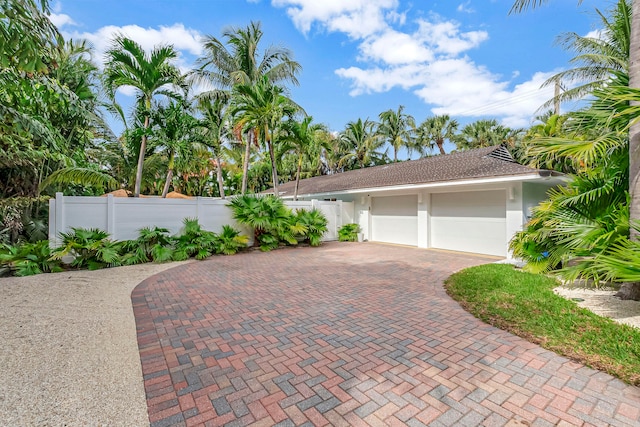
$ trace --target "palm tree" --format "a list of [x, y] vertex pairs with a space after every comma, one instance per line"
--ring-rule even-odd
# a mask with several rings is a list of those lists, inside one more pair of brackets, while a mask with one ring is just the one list
[[283, 117], [288, 116], [290, 117], [302, 109], [290, 99], [283, 94], [284, 90], [280, 87], [272, 84], [265, 75], [260, 81], [251, 85], [241, 84], [234, 87], [232, 114], [244, 128], [257, 129], [259, 137], [268, 150], [271, 163], [274, 194], [279, 197], [277, 165], [274, 148], [274, 140], [273, 136]]
[[202, 116], [200, 121], [200, 125], [203, 131], [204, 143], [213, 150], [216, 163], [216, 176], [221, 198], [225, 199], [224, 181], [223, 181], [221, 156], [224, 140], [228, 139], [231, 131], [229, 128], [229, 121], [225, 110], [228, 105], [228, 100], [226, 96], [218, 96], [214, 97], [203, 97], [199, 100], [198, 109]]
[[437, 146], [441, 154], [446, 154], [443, 146], [446, 139], [447, 140], [452, 141], [455, 137], [459, 123], [455, 119], [451, 119], [449, 115], [441, 115], [427, 118], [418, 128], [418, 146], [424, 155], [425, 153], [425, 147], [429, 146], [429, 150], [433, 150], [434, 147]]
[[164, 148], [168, 160], [166, 177], [161, 197], [166, 198], [174, 173], [177, 157], [181, 157], [188, 156], [194, 148], [195, 138], [193, 131], [197, 124], [197, 120], [188, 110], [188, 106], [186, 100], [179, 100], [175, 102], [171, 102], [168, 106], [159, 106], [153, 113], [153, 144], [156, 148], [160, 146]]
[[338, 167], [347, 169], [364, 168], [373, 165], [386, 163], [387, 156], [385, 152], [378, 151], [384, 146], [385, 142], [374, 130], [376, 123], [367, 119], [366, 120], [358, 119], [359, 120], [348, 122], [345, 129], [340, 135], [341, 149], [346, 153], [340, 159], [338, 163]]
[[285, 150], [293, 150], [297, 157], [297, 163], [295, 181], [294, 200], [298, 199], [298, 189], [303, 161], [304, 156], [318, 150], [313, 150], [314, 146], [319, 146], [318, 132], [325, 129], [321, 124], [313, 124], [313, 117], [307, 116], [300, 122], [292, 120], [286, 123], [284, 131], [286, 134], [283, 141]]
[[[260, 22], [252, 22], [245, 28], [228, 28], [223, 30], [222, 40], [210, 35], [204, 38], [204, 55], [197, 60], [199, 67], [194, 72], [195, 78], [211, 83], [216, 89], [230, 93], [233, 87], [237, 85], [250, 86], [257, 83], [263, 78], [273, 84], [288, 82], [298, 85], [297, 75], [301, 69], [301, 65], [292, 59], [292, 54], [288, 49], [278, 46], [269, 46], [259, 58], [259, 45], [263, 35]], [[245, 155], [243, 161], [243, 169], [242, 194], [246, 193], [248, 168], [251, 147], [255, 133], [250, 127], [247, 131], [247, 140], [245, 146]]]
[[162, 94], [171, 96], [173, 94], [166, 90], [166, 85], [175, 85], [179, 83], [181, 78], [178, 68], [169, 62], [177, 57], [177, 51], [171, 46], [164, 46], [156, 47], [148, 55], [138, 43], [119, 34], [114, 40], [112, 46], [106, 53], [105, 78], [105, 85], [113, 99], [116, 89], [125, 86], [134, 87], [138, 94], [138, 101], [143, 105], [145, 114], [143, 127], [144, 131], [141, 140], [138, 159], [134, 192], [135, 197], [139, 198], [147, 140], [147, 130], [149, 129], [152, 100], [155, 95]]
[[400, 105], [396, 111], [390, 109], [379, 114], [380, 121], [378, 126], [377, 131], [393, 148], [394, 152], [394, 162], [398, 162], [397, 154], [399, 149], [403, 146], [411, 150], [413, 134], [412, 133], [415, 128], [415, 119], [410, 115], [403, 113], [404, 106]]
[[597, 14], [600, 18], [601, 33], [599, 37], [585, 37], [572, 32], [564, 34], [560, 37], [559, 41], [563, 48], [578, 53], [570, 61], [575, 67], [557, 74], [546, 81], [543, 86], [567, 83], [578, 83], [577, 86], [564, 90], [543, 105], [543, 109], [564, 101], [580, 99], [590, 94], [595, 90], [609, 84], [612, 76], [620, 74], [628, 75], [631, 20], [631, 5], [628, 0], [618, 0], [614, 8], [610, 10], [608, 16], [596, 9]]
[[489, 120], [478, 120], [466, 125], [455, 139], [456, 146], [460, 149], [470, 149], [486, 147], [502, 144], [507, 142], [513, 132], [510, 128], [501, 125], [494, 119]]
[[[632, 223], [640, 222], [640, 121], [636, 120], [630, 122], [629, 131], [629, 179], [630, 211], [629, 218]], [[632, 4], [632, 10], [629, 49], [629, 80], [628, 87], [632, 89], [636, 89], [640, 88], [640, 1], [636, 0]], [[547, 3], [548, 0], [516, 0], [512, 8], [512, 12], [519, 12], [529, 7], [534, 7], [543, 3]], [[638, 284], [631, 284], [622, 287], [620, 297], [623, 297], [634, 294], [634, 285], [637, 289]], [[635, 227], [631, 227], [630, 236], [636, 240], [639, 236], [638, 231]], [[640, 100], [637, 98], [629, 102], [635, 106], [640, 105]], [[578, 0], [578, 5], [582, 2]]]

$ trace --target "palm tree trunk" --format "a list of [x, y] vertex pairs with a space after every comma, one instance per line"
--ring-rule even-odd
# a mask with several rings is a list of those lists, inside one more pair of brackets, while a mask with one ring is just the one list
[[245, 154], [243, 160], [243, 173], [241, 190], [241, 194], [245, 194], [247, 189], [248, 172], [250, 152], [253, 136], [253, 129], [250, 129], [247, 136], [247, 140], [245, 150]]
[[[640, 122], [637, 122], [630, 127], [629, 134], [629, 182], [630, 204], [630, 222], [640, 221]], [[632, 13], [630, 43], [629, 74], [629, 86], [633, 88], [640, 88], [640, 0], [633, 0]], [[631, 299], [640, 300], [640, 283], [624, 283], [616, 295], [622, 299]], [[630, 239], [639, 239], [638, 232], [632, 227], [630, 227]], [[640, 102], [632, 100], [631, 104], [639, 105]]]
[[224, 184], [222, 174], [221, 161], [219, 156], [216, 156], [217, 170], [216, 172], [218, 185], [221, 198], [221, 199], [225, 199]]
[[140, 151], [137, 165], [136, 178], [134, 189], [134, 197], [139, 197], [140, 195], [142, 176], [143, 167], [145, 155], [147, 139], [146, 132], [149, 126], [149, 116], [147, 115], [144, 122], [144, 129], [145, 131], [142, 137], [140, 147]]
[[296, 181], [294, 193], [294, 201], [298, 201], [298, 191], [300, 178], [302, 162], [303, 156], [302, 158], [302, 153], [300, 153], [299, 158], [296, 175]]
[[268, 139], [267, 143], [270, 157], [272, 165], [272, 173], [273, 181], [274, 195], [279, 198], [278, 182], [277, 165], [275, 159], [274, 148], [271, 139], [268, 128], [264, 131]]
[[440, 152], [442, 155], [446, 154], [445, 149], [444, 151], [443, 145], [444, 141], [440, 139], [438, 139], [437, 141], [436, 139], [436, 143]]
[[397, 162], [398, 160], [397, 156], [398, 146], [397, 148], [394, 144], [393, 149], [394, 147], [394, 162]]
[[174, 169], [170, 168], [167, 173], [167, 174], [161, 198], [166, 198], [173, 175], [173, 170]]

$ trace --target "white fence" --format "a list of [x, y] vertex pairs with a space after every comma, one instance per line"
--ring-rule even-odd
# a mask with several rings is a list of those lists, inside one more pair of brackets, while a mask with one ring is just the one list
[[[122, 240], [137, 239], [140, 228], [157, 226], [169, 229], [172, 234], [177, 234], [182, 227], [184, 218], [197, 218], [204, 229], [220, 233], [223, 225], [231, 225], [249, 235], [247, 230], [237, 224], [233, 219], [231, 209], [227, 207], [228, 201], [214, 198], [197, 197], [192, 199], [166, 199], [153, 197], [145, 198], [121, 198], [110, 195], [105, 197], [65, 196], [58, 192], [55, 199], [49, 201], [49, 241], [52, 246], [58, 246], [60, 242], [60, 233], [69, 231], [73, 228], [97, 228], [108, 232], [113, 240]], [[337, 232], [341, 225], [352, 222], [354, 217], [354, 207], [352, 202], [310, 200], [312, 201], [285, 201], [286, 205], [293, 209], [306, 208], [319, 208], [328, 219], [328, 230], [323, 237], [324, 241], [337, 240]]]

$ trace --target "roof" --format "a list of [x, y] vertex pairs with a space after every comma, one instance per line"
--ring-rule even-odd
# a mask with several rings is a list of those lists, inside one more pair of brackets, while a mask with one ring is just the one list
[[[558, 174], [550, 171], [544, 171], [521, 165], [515, 161], [506, 148], [502, 146], [494, 146], [455, 153], [424, 158], [360, 169], [329, 175], [317, 176], [299, 181], [299, 195], [322, 194], [362, 189], [380, 188], [403, 185], [420, 184], [487, 178], [537, 174], [543, 173], [545, 177]], [[279, 185], [279, 191], [282, 196], [289, 196], [294, 194], [295, 180]]]

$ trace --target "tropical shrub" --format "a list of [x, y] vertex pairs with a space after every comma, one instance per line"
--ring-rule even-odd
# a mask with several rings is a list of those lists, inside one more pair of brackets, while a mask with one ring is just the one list
[[61, 233], [62, 241], [62, 246], [57, 248], [52, 251], [52, 259], [59, 260], [68, 255], [73, 256], [73, 261], [69, 264], [73, 268], [94, 270], [107, 267], [111, 267], [121, 265], [120, 255], [121, 243], [110, 240], [108, 232], [95, 228], [91, 229], [74, 228], [68, 233]]
[[121, 249], [122, 263], [126, 265], [136, 264], [150, 262], [164, 262], [172, 260], [174, 239], [169, 234], [169, 230], [165, 228], [155, 227], [146, 227], [139, 230], [139, 238], [122, 242]]
[[240, 250], [246, 247], [249, 240], [248, 236], [241, 235], [239, 231], [228, 225], [224, 225], [221, 233], [216, 235], [214, 242], [214, 248], [216, 254], [232, 255], [236, 253]]
[[292, 219], [293, 215], [290, 209], [286, 207], [281, 199], [271, 195], [262, 196], [254, 195], [242, 195], [231, 198], [229, 206], [233, 212], [233, 218], [241, 224], [251, 227], [254, 233], [254, 246], [260, 246], [261, 250], [268, 251], [276, 248], [282, 243], [293, 245], [297, 244], [296, 235], [306, 232], [304, 225]]
[[209, 257], [215, 253], [215, 248], [217, 236], [212, 231], [203, 230], [197, 219], [191, 218], [185, 218], [182, 233], [176, 239], [175, 248], [173, 258], [175, 260], [185, 260], [191, 257], [201, 260]]
[[316, 209], [309, 210], [301, 209], [295, 213], [295, 220], [297, 224], [302, 225], [306, 230], [301, 234], [305, 242], [309, 243], [312, 246], [320, 246], [322, 237], [327, 230], [328, 221], [324, 214], [320, 210]]
[[339, 228], [338, 235], [339, 241], [346, 242], [356, 242], [358, 239], [358, 235], [361, 231], [359, 224], [353, 223], [348, 223]]
[[43, 273], [63, 271], [59, 260], [52, 259], [48, 241], [44, 240], [33, 243], [25, 243], [14, 246], [4, 244], [0, 245], [0, 276], [8, 275], [25, 276]]

